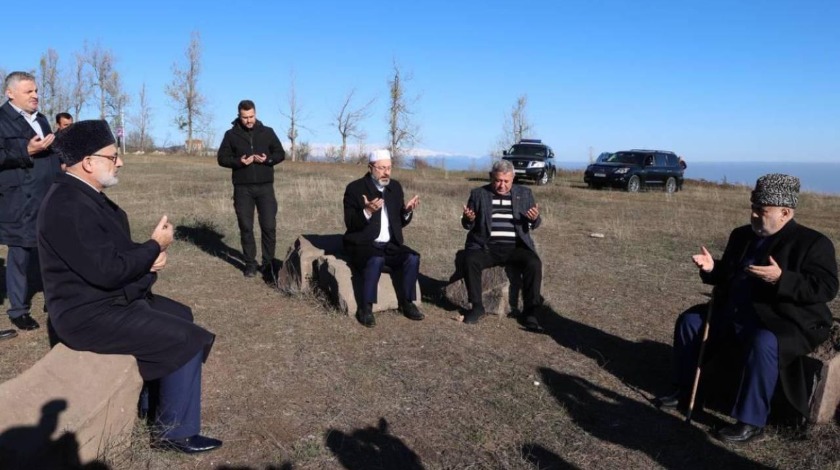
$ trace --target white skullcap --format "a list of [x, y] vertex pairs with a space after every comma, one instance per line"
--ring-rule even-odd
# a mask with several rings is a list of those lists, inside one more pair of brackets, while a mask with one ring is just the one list
[[382, 160], [390, 160], [391, 156], [390, 151], [386, 149], [378, 149], [373, 151], [369, 155], [369, 162], [372, 163]]

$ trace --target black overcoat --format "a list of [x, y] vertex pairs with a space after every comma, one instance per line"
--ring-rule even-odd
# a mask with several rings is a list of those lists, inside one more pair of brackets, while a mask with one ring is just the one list
[[418, 254], [405, 245], [402, 230], [406, 226], [411, 222], [414, 213], [405, 211], [404, 192], [399, 182], [392, 179], [382, 193], [378, 190], [369, 172], [365, 176], [348, 184], [343, 197], [344, 219], [346, 230], [343, 239], [345, 249], [351, 257], [351, 261], [358, 269], [366, 259], [375, 254], [381, 254], [381, 250], [374, 248], [373, 243], [381, 231], [381, 217], [379, 212], [373, 214], [369, 221], [364, 214], [364, 196], [369, 200], [383, 197], [387, 211], [391, 242], [388, 249], [396, 251], [387, 254], [394, 254], [405, 251]]
[[[56, 153], [49, 149], [30, 157], [27, 151], [27, 146], [30, 139], [37, 135], [25, 118], [7, 102], [0, 107], [0, 244], [11, 246], [32, 247], [36, 246], [35, 228], [38, 208], [51, 184], [60, 173], [60, 160]], [[45, 136], [51, 133], [49, 122], [43, 114], [38, 113], [36, 119], [40, 125]]]
[[[780, 384], [788, 401], [804, 416], [808, 416], [808, 399], [802, 357], [812, 351], [829, 337], [832, 315], [827, 305], [838, 294], [838, 273], [834, 247], [831, 241], [820, 233], [790, 220], [779, 232], [770, 237], [763, 245], [755, 259], [755, 265], [769, 265], [770, 255], [777, 262], [782, 271], [781, 277], [776, 285], [762, 283], [751, 291], [752, 304], [757, 315], [765, 327], [774, 333], [778, 340], [779, 348]], [[749, 246], [757, 237], [750, 226], [746, 225], [733, 230], [721, 259], [715, 261], [713, 270], [708, 273], [700, 272], [703, 282], [716, 286], [715, 309], [722, 309], [731, 294], [728, 290], [734, 277]]]
[[189, 307], [151, 293], [151, 288], [157, 277], [150, 269], [160, 252], [159, 245], [153, 239], [140, 244], [132, 241], [127, 216], [119, 207], [86, 183], [68, 174], [60, 176], [49, 190], [41, 206], [37, 224], [38, 244], [46, 303], [49, 307], [50, 320], [61, 341], [73, 349], [114, 354], [130, 354], [136, 357], [142, 378], [152, 380], [169, 374], [201, 352], [207, 357], [216, 336], [193, 323]]

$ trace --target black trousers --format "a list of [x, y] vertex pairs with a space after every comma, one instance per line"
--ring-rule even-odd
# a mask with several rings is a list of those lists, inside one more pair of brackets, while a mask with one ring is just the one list
[[254, 234], [254, 209], [257, 211], [261, 235], [262, 265], [269, 265], [275, 257], [276, 237], [276, 225], [277, 203], [273, 183], [263, 183], [261, 184], [244, 184], [234, 185], [234, 206], [240, 233], [241, 243], [246, 265], [256, 266], [256, 244]]
[[468, 293], [468, 298], [473, 307], [483, 306], [482, 295], [482, 270], [488, 268], [496, 266], [516, 266], [523, 272], [523, 279], [524, 312], [527, 314], [532, 309], [542, 304], [541, 288], [542, 276], [542, 265], [539, 256], [534, 252], [526, 247], [511, 244], [510, 246], [496, 245], [484, 250], [466, 250], [464, 256], [464, 267], [465, 281]]

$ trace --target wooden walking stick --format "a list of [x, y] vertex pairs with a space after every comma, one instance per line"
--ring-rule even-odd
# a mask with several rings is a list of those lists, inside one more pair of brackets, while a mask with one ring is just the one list
[[704, 320], [702, 338], [698, 356], [697, 365], [692, 386], [686, 414], [686, 423], [690, 423], [691, 421], [693, 411], [700, 380], [702, 364], [706, 345], [708, 340], [710, 325], [715, 297], [715, 290], [713, 287], [707, 307], [707, 313]]

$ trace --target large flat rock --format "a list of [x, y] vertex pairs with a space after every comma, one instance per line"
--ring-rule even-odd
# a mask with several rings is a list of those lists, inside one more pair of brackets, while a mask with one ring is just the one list
[[[278, 278], [278, 286], [282, 291], [292, 293], [307, 293], [316, 288], [321, 290], [340, 312], [350, 315], [355, 314], [360, 297], [362, 285], [361, 276], [350, 268], [343, 253], [342, 234], [317, 235], [306, 234], [298, 237], [289, 248]], [[378, 287], [378, 302], [373, 305], [373, 312], [397, 309], [399, 305], [391, 274], [383, 271]], [[416, 286], [417, 300], [421, 298], [419, 286]]]
[[807, 357], [806, 369], [812, 373], [814, 378], [810, 403], [810, 412], [809, 421], [822, 424], [831, 422], [835, 418], [840, 400], [840, 355], [838, 349], [840, 345], [840, 324], [834, 322], [829, 339]]
[[134, 357], [127, 355], [106, 355], [75, 351], [59, 344], [33, 366], [15, 378], [0, 384], [0, 468], [71, 468], [75, 462], [88, 463], [104, 453], [119, 453], [130, 444], [130, 436], [137, 413], [137, 405], [142, 382]]
[[[327, 296], [340, 312], [349, 315], [355, 314], [358, 304], [361, 300], [362, 284], [361, 274], [353, 271], [345, 260], [329, 255], [317, 257], [315, 264], [315, 278], [318, 286]], [[391, 273], [383, 272], [379, 281], [377, 294], [378, 300], [372, 307], [372, 312], [378, 312], [397, 309], [399, 304]], [[415, 285], [417, 299], [421, 298], [419, 285]]]

